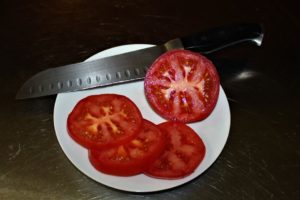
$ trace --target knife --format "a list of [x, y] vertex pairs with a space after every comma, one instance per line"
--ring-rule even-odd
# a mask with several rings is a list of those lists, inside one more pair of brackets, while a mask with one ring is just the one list
[[216, 28], [187, 37], [178, 38], [169, 41], [164, 44], [130, 52], [103, 58], [87, 62], [82, 62], [49, 69], [40, 72], [33, 76], [23, 84], [16, 95], [16, 99], [22, 99], [46, 96], [65, 92], [69, 92], [88, 89], [133, 81], [140, 80], [144, 78], [148, 68], [159, 56], [167, 51], [175, 49], [185, 49], [200, 52], [203, 54], [209, 54], [229, 46], [244, 42], [252, 42], [259, 46], [261, 45], [264, 34], [262, 25], [254, 23], [242, 24]]

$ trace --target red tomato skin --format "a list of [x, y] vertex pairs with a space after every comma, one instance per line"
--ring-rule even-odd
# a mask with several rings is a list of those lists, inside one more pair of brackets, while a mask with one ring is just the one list
[[[139, 134], [132, 141], [117, 147], [113, 147], [105, 149], [99, 151], [95, 150], [89, 150], [89, 159], [92, 165], [99, 171], [106, 174], [118, 176], [131, 176], [136, 175], [141, 173], [158, 158], [164, 149], [166, 141], [165, 140], [164, 135], [157, 126], [148, 120], [144, 120], [143, 128]], [[135, 158], [130, 157], [123, 159], [115, 159], [116, 152], [121, 148], [121, 150], [134, 151], [134, 148], [132, 148], [134, 142], [139, 140], [148, 140], [153, 146], [149, 146], [145, 154], [138, 156]], [[147, 137], [148, 133], [153, 135]]]
[[[128, 98], [122, 95], [114, 94], [102, 94], [98, 95], [92, 95], [80, 100], [75, 106], [72, 111], [69, 115], [67, 121], [67, 127], [68, 133], [71, 137], [75, 141], [82, 146], [89, 149], [97, 149], [106, 148], [124, 143], [129, 141], [133, 139], [137, 135], [141, 128], [143, 119], [140, 111], [136, 105]], [[90, 108], [88, 108], [87, 104], [93, 105], [98, 99], [102, 99], [100, 101], [106, 102], [106, 103], [115, 99], [116, 101], [125, 102], [124, 105], [129, 107], [131, 111], [133, 117], [132, 118], [134, 126], [132, 127], [127, 127], [128, 132], [124, 135], [119, 137], [114, 140], [103, 142], [93, 139], [86, 137], [83, 135], [78, 133], [73, 127], [76, 120], [80, 119], [82, 112], [90, 113], [86, 110]]]
[[[193, 173], [201, 163], [205, 156], [206, 152], [206, 148], [204, 143], [202, 140], [194, 130], [186, 125], [180, 122], [176, 122], [168, 121], [158, 125], [161, 130], [163, 131], [166, 136], [166, 146], [160, 157], [154, 162], [149, 167], [144, 173], [146, 175], [155, 178], [172, 180], [173, 179], [178, 179], [183, 178]], [[173, 157], [177, 157], [182, 160], [186, 163], [184, 168], [175, 169], [176, 162], [172, 162]], [[180, 139], [184, 141], [182, 146], [176, 146], [173, 141], [174, 141], [174, 134], [178, 134], [180, 131], [182, 134]], [[190, 145], [193, 148], [190, 148], [192, 152], [189, 156], [185, 149], [187, 148], [186, 144]]]
[[[208, 117], [213, 110], [216, 105], [218, 99], [220, 87], [220, 81], [218, 73], [213, 63], [208, 59], [204, 56], [199, 53], [192, 52], [188, 50], [173, 50], [169, 51], [157, 58], [147, 72], [145, 79], [144, 85], [145, 91], [145, 95], [148, 102], [154, 111], [158, 114], [164, 118], [168, 120], [181, 122], [186, 123], [194, 122], [203, 120]], [[166, 61], [170, 62], [170, 57], [174, 56], [183, 55], [193, 56], [197, 60], [201, 61], [203, 65], [202, 67], [207, 69], [205, 70], [209, 75], [209, 82], [207, 87], [209, 87], [206, 91], [209, 96], [209, 100], [205, 104], [205, 108], [201, 108], [194, 103], [189, 103], [194, 106], [186, 111], [181, 110], [180, 113], [175, 113], [173, 108], [171, 108], [166, 102], [164, 105], [164, 99], [162, 94], [157, 92], [157, 90], [153, 89], [153, 85], [155, 85], [155, 79], [160, 79], [160, 82], [166, 81], [166, 76], [165, 74], [167, 70], [164, 71], [163, 65], [167, 65]], [[175, 76], [178, 70], [169, 72], [168, 76]], [[189, 98], [181, 99], [179, 101], [189, 101], [190, 96]], [[157, 86], [160, 90], [165, 89], [164, 86]], [[179, 93], [185, 93], [184, 89]], [[192, 91], [191, 94], [196, 94], [196, 92]], [[172, 97], [172, 92], [170, 94]], [[188, 95], [191, 96], [196, 96], [192, 95]], [[157, 96], [160, 95], [160, 97]]]

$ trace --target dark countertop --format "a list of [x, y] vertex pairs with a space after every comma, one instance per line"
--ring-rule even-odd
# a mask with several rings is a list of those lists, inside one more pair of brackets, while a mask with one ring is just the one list
[[[291, 200], [300, 198], [300, 150], [299, 67], [299, 42], [300, 26], [297, 6], [291, 1], [241, 1], [233, 0], [225, 2], [202, 1], [152, 1], [148, 3], [138, 0], [62, 1], [57, 0], [49, 1], [31, 0], [27, 1], [1, 0], [0, 5], [0, 61], [0, 83], [1, 87], [0, 110], [0, 199], [171, 199], [264, 199], [284, 199]], [[195, 32], [222, 25], [234, 24], [241, 22], [259, 22], [264, 24], [266, 32], [262, 47], [244, 44], [223, 50], [210, 56], [219, 69], [222, 85], [227, 95], [231, 111], [231, 127], [228, 141], [223, 151], [215, 163], [203, 174], [191, 182], [176, 188], [165, 191], [148, 194], [139, 194], [124, 192], [109, 188], [92, 180], [84, 175], [71, 164], [60, 147], [56, 138], [53, 125], [53, 108], [56, 96], [17, 101], [14, 98], [19, 87], [32, 75], [44, 69], [57, 66], [81, 61], [100, 51], [117, 45], [137, 43], [159, 44], [176, 37], [188, 35]]]

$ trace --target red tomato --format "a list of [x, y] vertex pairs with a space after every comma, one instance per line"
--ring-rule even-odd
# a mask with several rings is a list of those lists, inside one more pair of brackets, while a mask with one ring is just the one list
[[68, 117], [67, 124], [69, 135], [78, 143], [87, 148], [97, 148], [97, 149], [111, 146], [118, 145], [131, 140], [137, 135], [141, 128], [143, 118], [138, 108], [131, 100], [124, 96], [113, 94], [102, 94], [100, 95], [93, 95], [85, 98], [78, 102]]
[[89, 150], [89, 158], [92, 165], [98, 170], [104, 173], [121, 176], [129, 176], [141, 173], [151, 164], [155, 161], [164, 149], [165, 143], [165, 139], [163, 134], [157, 126], [150, 122], [144, 119], [143, 127], [135, 139], [125, 144], [115, 147], [104, 149], [99, 151], [95, 150]]
[[186, 176], [192, 173], [202, 161], [204, 157], [206, 152], [204, 143], [194, 130], [182, 123], [178, 122], [165, 122], [157, 126], [166, 134], [167, 143], [164, 151], [158, 159], [146, 170], [145, 174], [153, 177], [167, 179], [172, 179], [181, 178]]
[[201, 120], [207, 117], [211, 113], [215, 106], [218, 98], [220, 85], [218, 74], [215, 67], [212, 62], [200, 54], [185, 50], [174, 50], [166, 53], [159, 57], [152, 65], [149, 69], [146, 75], [144, 84], [146, 97], [152, 108], [160, 115], [165, 118], [173, 121], [188, 122], [192, 122]]

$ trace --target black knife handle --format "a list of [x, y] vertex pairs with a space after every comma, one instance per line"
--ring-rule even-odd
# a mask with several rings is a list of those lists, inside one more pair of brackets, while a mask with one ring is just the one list
[[218, 28], [212, 29], [205, 32], [199, 33], [192, 36], [186, 37], [181, 38], [181, 41], [185, 49], [196, 51], [200, 52], [204, 54], [208, 54], [226, 47], [234, 45], [239, 43], [246, 42], [254, 42], [256, 45], [260, 46], [262, 42], [263, 36], [264, 34], [262, 26], [260, 24], [252, 23], [243, 24], [237, 25]]

